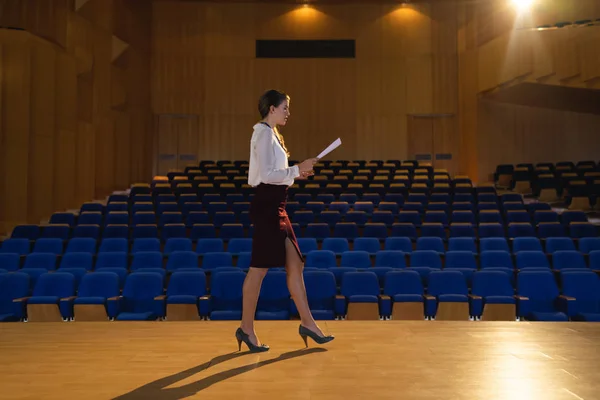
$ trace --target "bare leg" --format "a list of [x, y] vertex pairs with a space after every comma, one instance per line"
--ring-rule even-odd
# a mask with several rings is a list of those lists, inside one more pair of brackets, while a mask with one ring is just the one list
[[254, 330], [254, 319], [260, 291], [263, 279], [267, 272], [267, 269], [263, 268], [254, 268], [250, 267], [243, 285], [243, 299], [241, 329], [250, 336], [248, 337], [252, 343], [259, 346], [261, 344]]
[[304, 266], [292, 242], [286, 238], [286, 262], [287, 282], [288, 288], [300, 315], [301, 321], [301, 325], [313, 331], [319, 335], [324, 336], [322, 332], [316, 323], [309, 308], [303, 276], [303, 270]]

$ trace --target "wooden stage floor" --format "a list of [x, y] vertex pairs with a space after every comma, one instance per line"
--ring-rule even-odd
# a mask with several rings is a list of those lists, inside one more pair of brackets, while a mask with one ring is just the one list
[[297, 333], [298, 321], [257, 321], [257, 330], [262, 340], [272, 347], [269, 353], [249, 354], [244, 347], [238, 352], [234, 333], [238, 322], [192, 322], [0, 323], [0, 399], [59, 399], [64, 400], [127, 399], [327, 399], [450, 399], [571, 400], [600, 398], [600, 324], [586, 323], [472, 322], [320, 321], [321, 328], [336, 335], [335, 341], [321, 347], [310, 341], [308, 350]]

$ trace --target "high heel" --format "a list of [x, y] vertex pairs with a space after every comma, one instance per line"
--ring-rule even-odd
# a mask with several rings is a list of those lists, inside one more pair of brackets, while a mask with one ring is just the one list
[[238, 350], [241, 351], [241, 343], [243, 342], [247, 345], [250, 352], [264, 352], [270, 350], [269, 346], [262, 344], [259, 346], [253, 344], [249, 339], [249, 335], [244, 332], [241, 328], [238, 328], [235, 333], [236, 338], [238, 343]]
[[313, 340], [318, 344], [324, 344], [329, 342], [333, 340], [334, 336], [330, 335], [326, 336], [319, 336], [318, 334], [311, 330], [301, 325], [299, 327], [299, 333], [305, 343], [305, 346], [308, 347], [308, 344], [307, 337], [309, 337]]

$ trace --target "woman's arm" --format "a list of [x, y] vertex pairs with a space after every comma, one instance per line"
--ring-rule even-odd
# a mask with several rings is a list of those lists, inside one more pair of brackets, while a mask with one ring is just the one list
[[273, 149], [274, 143], [273, 133], [269, 130], [265, 129], [257, 133], [256, 148], [260, 174], [266, 181], [263, 183], [269, 183], [274, 184], [281, 183], [289, 179], [294, 179], [300, 175], [298, 166], [296, 165], [286, 168], [279, 169], [275, 168], [276, 161]]

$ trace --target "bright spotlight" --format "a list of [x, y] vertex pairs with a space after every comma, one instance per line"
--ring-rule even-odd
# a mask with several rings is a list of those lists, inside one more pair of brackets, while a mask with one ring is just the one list
[[512, 0], [512, 2], [516, 8], [522, 11], [526, 10], [530, 8], [534, 1], [535, 0]]

